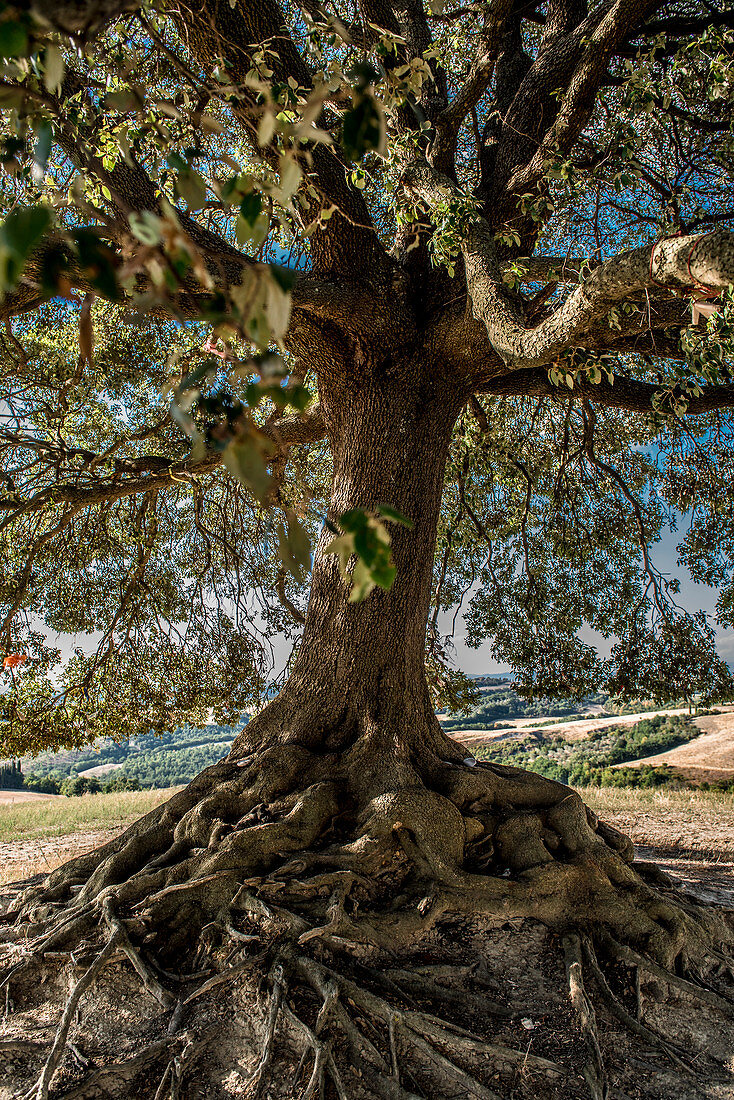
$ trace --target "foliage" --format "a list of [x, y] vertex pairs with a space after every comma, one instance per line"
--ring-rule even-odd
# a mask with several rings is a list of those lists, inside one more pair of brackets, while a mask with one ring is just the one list
[[[690, 514], [678, 553], [696, 580], [719, 587], [718, 622], [734, 623], [732, 292], [692, 274], [713, 232], [732, 224], [734, 31], [729, 13], [673, 0], [600, 24], [601, 4], [559, 26], [545, 11], [423, 8], [376, 13], [348, 0], [334, 14], [317, 4], [165, 4], [152, 1], [66, 28], [52, 9], [40, 20], [27, 4], [6, 4], [0, 14], [2, 207], [0, 275], [4, 329], [0, 350], [0, 650], [28, 659], [0, 672], [0, 751], [9, 754], [166, 731], [181, 723], [233, 722], [274, 691], [273, 637], [298, 638], [314, 545], [326, 516], [349, 600], [380, 599], [395, 577], [391, 538], [405, 520], [386, 501], [328, 513], [331, 455], [318, 405], [319, 382], [378, 361], [398, 393], [408, 377], [389, 366], [410, 344], [409, 369], [444, 363], [440, 384], [466, 401], [450, 446], [438, 536], [426, 663], [434, 698], [456, 710], [470, 706], [469, 685], [453, 667], [438, 616], [466, 600], [469, 642], [490, 644], [528, 700], [583, 698], [599, 692], [627, 697], [728, 699], [734, 682], [715, 649], [714, 623], [677, 606], [678, 583], [654, 567], [654, 544]], [[641, 285], [609, 298], [550, 355], [532, 355], [533, 345], [567, 318], [614, 252], [653, 245]], [[655, 262], [678, 233], [695, 235], [686, 260], [690, 283], [660, 283]], [[489, 302], [506, 318], [479, 341], [465, 320]], [[526, 360], [498, 350], [509, 330], [531, 346]], [[706, 325], [691, 327], [691, 307], [715, 307]], [[587, 640], [589, 627], [606, 641], [604, 657]], [[612, 34], [596, 64], [599, 27]], [[429, 168], [430, 188], [410, 183]]]
[[59, 793], [68, 797], [79, 796], [86, 794], [100, 793], [101, 787], [98, 781], [94, 777], [70, 776], [61, 783]]
[[24, 786], [24, 778], [19, 760], [14, 760], [0, 766], [0, 789], [18, 789]]

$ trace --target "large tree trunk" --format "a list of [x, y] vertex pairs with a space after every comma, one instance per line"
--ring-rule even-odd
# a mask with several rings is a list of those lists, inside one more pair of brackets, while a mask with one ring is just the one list
[[[87, 983], [122, 950], [135, 967], [97, 994], [116, 1015], [119, 987], [137, 1004], [110, 1045], [90, 1026], [82, 1029], [84, 1048], [101, 1066], [65, 1096], [78, 1100], [97, 1095], [195, 1098], [204, 1094], [180, 1082], [187, 1064], [217, 1097], [256, 1097], [355, 1100], [436, 1098], [608, 1100], [608, 1060], [623, 1096], [699, 1098], [725, 1081], [733, 1008], [724, 979], [731, 973], [732, 933], [726, 920], [663, 888], [654, 869], [634, 864], [631, 842], [596, 819], [570, 788], [531, 773], [465, 761], [461, 747], [443, 734], [432, 711], [424, 673], [424, 644], [443, 472], [459, 401], [431, 379], [430, 365], [405, 362], [356, 367], [350, 381], [322, 383], [321, 399], [334, 459], [331, 522], [349, 509], [391, 504], [414, 522], [413, 529], [392, 528], [396, 579], [390, 591], [375, 590], [363, 603], [350, 603], [325, 531], [318, 547], [304, 635], [293, 673], [280, 694], [239, 736], [229, 756], [103, 848], [81, 857], [21, 894], [7, 912], [4, 938], [11, 943], [7, 976], [19, 1009], [11, 1018], [20, 1033], [44, 1020], [50, 985], [38, 981], [51, 959], [75, 958], [102, 934], [108, 942], [81, 981]], [[643, 991], [649, 974], [706, 1007], [706, 1017], [669, 1005], [653, 1019], [658, 1035], [627, 1004], [627, 966]], [[585, 968], [622, 1036], [604, 1045], [582, 978]], [[75, 992], [63, 1017], [35, 1095], [44, 1100], [71, 1025]], [[666, 1059], [649, 1089], [623, 1052], [641, 1045]], [[673, 1040], [707, 1053], [698, 1071], [686, 1067]], [[27, 1091], [34, 1065], [28, 1053], [14, 1080]], [[554, 961], [558, 934], [563, 937], [565, 968]], [[528, 1048], [525, 1025], [534, 1029], [537, 1057]], [[564, 1007], [569, 994], [583, 1041]], [[151, 1014], [151, 996], [173, 1015]]]
[[245, 729], [231, 751], [234, 760], [268, 744], [299, 744], [314, 750], [340, 752], [359, 743], [359, 754], [369, 774], [419, 758], [461, 759], [465, 755], [442, 733], [431, 704], [424, 671], [425, 636], [445, 465], [453, 426], [463, 403], [450, 388], [416, 382], [411, 364], [384, 364], [372, 372], [361, 371], [348, 381], [322, 386], [320, 397], [333, 458], [334, 473], [329, 518], [335, 526], [345, 511], [356, 507], [373, 512], [380, 504], [390, 504], [413, 522], [412, 528], [389, 524], [397, 576], [389, 592], [376, 588], [364, 602], [349, 602], [349, 591], [340, 575], [336, 555], [323, 553], [334, 533], [325, 525], [315, 555], [312, 584], [304, 632], [295, 666], [279, 698]]

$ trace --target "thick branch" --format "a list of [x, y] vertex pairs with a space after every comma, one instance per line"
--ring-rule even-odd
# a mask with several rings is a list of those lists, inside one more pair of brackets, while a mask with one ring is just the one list
[[[0, 499], [0, 512], [9, 513], [2, 527], [26, 514], [40, 511], [52, 505], [67, 504], [77, 510], [103, 503], [111, 503], [129, 496], [167, 488], [211, 472], [222, 463], [221, 452], [210, 452], [201, 461], [193, 462], [188, 458], [168, 463], [162, 456], [158, 461], [165, 467], [140, 476], [99, 479], [98, 484], [56, 484], [40, 490], [25, 502], [13, 496]], [[274, 442], [279, 451], [283, 453], [292, 446], [314, 442], [324, 437], [325, 427], [318, 404], [301, 416], [283, 417], [260, 427], [259, 432]], [[151, 457], [145, 460], [150, 467], [155, 465]]]
[[[253, 54], [263, 45], [270, 46], [269, 62], [275, 81], [296, 80], [298, 86], [309, 91], [313, 86], [312, 75], [289, 32], [287, 22], [276, 0], [233, 5], [205, 0], [201, 3], [177, 5], [170, 15], [182, 38], [200, 64], [208, 68], [223, 58], [231, 78], [239, 87], [239, 98], [256, 110], [243, 113], [235, 110], [256, 153], [277, 168], [278, 151], [273, 145], [261, 150], [258, 139], [257, 102], [255, 95], [248, 90], [248, 76], [254, 67]], [[310, 149], [305, 182], [314, 184], [321, 198], [309, 199], [307, 190], [302, 192], [307, 205], [304, 218], [311, 220], [317, 217], [322, 204], [335, 206], [337, 213], [311, 235], [311, 255], [315, 269], [349, 274], [377, 266], [388, 266], [387, 254], [380, 244], [364, 197], [347, 183], [345, 167], [337, 147], [315, 144]]]
[[579, 34], [586, 24], [595, 21], [597, 13], [578, 27], [573, 35], [579, 57], [555, 118], [542, 139], [529, 163], [513, 172], [507, 184], [507, 190], [514, 194], [526, 190], [538, 182], [544, 174], [548, 158], [570, 151], [591, 115], [597, 93], [605, 78], [608, 65], [616, 46], [627, 38], [630, 32], [649, 11], [657, 6], [659, 0], [615, 0], [598, 23], [590, 32]]
[[[612, 385], [605, 379], [595, 385], [582, 377], [576, 377], [573, 390], [568, 390], [555, 385], [549, 380], [547, 371], [536, 368], [525, 368], [486, 382], [476, 391], [495, 396], [549, 397], [567, 400], [576, 397], [583, 397], [598, 406], [645, 414], [656, 411], [656, 400], [665, 394], [665, 388], [623, 376], [615, 376]], [[734, 385], [720, 385], [705, 388], [701, 394], [687, 399], [686, 415], [694, 416], [734, 407]]]
[[548, 364], [579, 343], [604, 318], [614, 304], [646, 291], [664, 287], [673, 291], [686, 290], [695, 285], [721, 291], [734, 281], [734, 234], [724, 230], [703, 236], [685, 236], [670, 238], [622, 253], [600, 264], [547, 319], [535, 328], [526, 326], [519, 307], [510, 297], [502, 285], [492, 234], [486, 222], [480, 221], [473, 226], [463, 250], [466, 267], [468, 288], [475, 316], [485, 324], [491, 342], [506, 364], [516, 367]]
[[474, 56], [463, 84], [454, 98], [437, 120], [434, 140], [429, 155], [430, 162], [440, 171], [451, 174], [458, 133], [463, 121], [477, 104], [489, 86], [501, 44], [506, 19], [514, 0], [492, 0], [484, 14], [484, 25], [478, 39]]
[[[365, 339], [384, 337], [389, 334], [404, 336], [414, 323], [403, 296], [397, 292], [387, 302], [360, 284], [341, 278], [298, 273], [291, 293], [292, 315], [286, 343], [297, 340], [307, 318], [326, 323]], [[53, 292], [43, 288], [44, 265], [53, 252], [57, 260], [60, 251], [65, 262], [64, 273], [71, 289], [99, 295], [79, 266], [78, 259], [62, 237], [50, 234], [25, 265], [23, 275], [17, 288], [0, 300], [0, 321], [34, 310], [50, 298]], [[259, 261], [238, 252], [222, 241], [222, 253], [217, 252], [218, 239], [215, 234], [204, 231], [208, 237], [205, 242], [200, 234], [194, 245], [210, 244], [204, 256], [210, 272], [233, 287], [239, 285], [248, 268], [260, 266]], [[208, 294], [191, 284], [176, 301], [176, 310], [180, 317], [196, 317], [208, 307]], [[118, 251], [109, 256], [113, 267], [122, 267], [123, 259]], [[115, 248], [118, 243], [109, 230], [98, 234]], [[195, 225], [191, 220], [181, 218], [188, 228]], [[308, 326], [307, 336], [312, 338], [312, 325]]]

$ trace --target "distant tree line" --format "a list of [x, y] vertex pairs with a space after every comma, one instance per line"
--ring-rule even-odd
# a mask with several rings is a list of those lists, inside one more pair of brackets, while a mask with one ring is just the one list
[[23, 775], [20, 760], [13, 760], [0, 766], [0, 789], [19, 789], [23, 787]]

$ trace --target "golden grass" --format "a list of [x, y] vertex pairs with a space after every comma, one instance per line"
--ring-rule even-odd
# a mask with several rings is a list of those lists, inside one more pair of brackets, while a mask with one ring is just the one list
[[176, 788], [103, 793], [67, 798], [55, 798], [39, 801], [0, 805], [0, 843], [13, 843], [44, 837], [61, 837], [72, 833], [101, 831], [125, 826], [166, 800]]
[[577, 789], [584, 801], [597, 812], [639, 812], [653, 815], [672, 811], [689, 817], [712, 815], [734, 817], [734, 794], [714, 791], [623, 788], [586, 787]]

